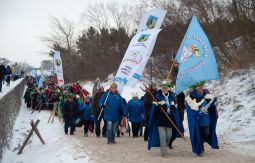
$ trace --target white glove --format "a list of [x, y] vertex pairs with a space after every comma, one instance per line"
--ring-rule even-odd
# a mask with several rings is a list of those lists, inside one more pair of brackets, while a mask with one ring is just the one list
[[198, 103], [197, 104], [195, 97], [193, 100], [189, 97], [191, 96], [187, 96], [185, 99], [187, 103], [191, 108], [193, 110], [197, 110], [195, 111], [199, 110], [199, 106], [206, 100], [204, 99], [203, 99]]
[[157, 106], [158, 106], [159, 103], [154, 101], [153, 100], [153, 104]]
[[157, 105], [155, 106], [167, 104], [166, 103], [165, 101], [161, 101], [157, 102], [153, 101], [153, 104]]
[[161, 102], [157, 102], [161, 105], [163, 105], [167, 103], [164, 101], [159, 101]]
[[214, 96], [210, 94], [206, 94], [204, 98], [210, 100], [214, 98]]

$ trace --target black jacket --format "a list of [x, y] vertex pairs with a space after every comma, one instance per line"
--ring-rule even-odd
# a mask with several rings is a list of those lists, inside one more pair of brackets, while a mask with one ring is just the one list
[[[146, 92], [143, 98], [144, 99], [143, 102], [144, 100], [144, 105], [146, 117], [146, 119], [149, 118], [152, 105], [153, 99], [149, 93], [147, 92]], [[151, 89], [150, 92], [151, 90], [151, 92], [154, 96], [155, 98], [156, 94], [156, 90]]]
[[78, 110], [77, 106], [74, 101], [71, 102], [67, 100], [64, 104], [63, 110], [61, 111], [63, 111], [63, 115], [64, 119], [69, 119], [74, 118], [77, 114], [77, 110]]
[[0, 65], [0, 80], [3, 80], [5, 75], [6, 75], [6, 69], [4, 65]]
[[100, 111], [99, 103], [101, 96], [105, 93], [103, 92], [97, 92], [93, 98], [92, 101], [92, 114], [94, 115], [96, 115], [94, 114], [99, 115], [101, 110]]

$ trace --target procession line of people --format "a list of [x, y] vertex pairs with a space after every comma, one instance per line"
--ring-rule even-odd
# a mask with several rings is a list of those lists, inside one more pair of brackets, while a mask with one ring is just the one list
[[[181, 96], [176, 95], [172, 90], [173, 86], [169, 81], [163, 81], [158, 91], [155, 84], [151, 83], [147, 91], [143, 96], [139, 98], [137, 90], [132, 93], [132, 98], [127, 102], [117, 91], [117, 84], [113, 82], [108, 90], [104, 91], [104, 87], [101, 84], [99, 78], [95, 80], [92, 95], [85, 89], [81, 85], [79, 81], [75, 83], [59, 87], [56, 83], [53, 77], [47, 77], [39, 89], [33, 77], [28, 79], [26, 92], [24, 96], [28, 108], [37, 109], [38, 104], [42, 104], [40, 109], [47, 109], [52, 110], [55, 104], [57, 103], [58, 112], [56, 114], [64, 118], [64, 134], [75, 135], [76, 127], [84, 127], [84, 136], [89, 137], [88, 131], [94, 133], [98, 138], [105, 137], [108, 144], [116, 144], [116, 137], [124, 134], [123, 127], [132, 132], [133, 138], [138, 137], [143, 134], [145, 143], [148, 141], [148, 147], [149, 151], [153, 147], [159, 147], [162, 157], [167, 157], [168, 150], [172, 148], [173, 141], [181, 135], [176, 131], [178, 130], [184, 133], [183, 122], [185, 109], [187, 112], [188, 124], [192, 149], [195, 154], [200, 155], [204, 152], [204, 143], [207, 142], [214, 149], [218, 149], [218, 142], [216, 133], [217, 115], [216, 103], [217, 98], [211, 95], [209, 90], [203, 88], [204, 82], [197, 83], [190, 88], [189, 94], [183, 92]], [[128, 128], [129, 121], [132, 129]], [[173, 122], [172, 124], [169, 119]]]

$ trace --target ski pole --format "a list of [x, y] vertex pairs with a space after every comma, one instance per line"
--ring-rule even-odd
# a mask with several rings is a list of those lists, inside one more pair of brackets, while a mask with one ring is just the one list
[[[108, 99], [110, 93], [110, 89], [105, 100], [104, 104], [105, 106]], [[100, 119], [102, 113], [104, 108], [102, 106], [102, 108], [99, 115], [98, 120]]]

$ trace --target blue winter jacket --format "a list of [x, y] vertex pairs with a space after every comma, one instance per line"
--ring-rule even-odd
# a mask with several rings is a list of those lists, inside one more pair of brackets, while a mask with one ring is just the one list
[[82, 104], [84, 103], [79, 101], [79, 112], [83, 112], [82, 115], [83, 120], [91, 120], [91, 109], [90, 102], [86, 103], [84, 104], [86, 105]]
[[128, 102], [127, 106], [128, 114], [129, 121], [132, 122], [138, 123], [143, 121], [145, 118], [145, 113], [144, 106], [142, 100], [138, 99], [132, 99]]
[[[105, 107], [103, 108], [104, 114], [104, 120], [109, 121], [118, 121], [121, 114], [123, 114], [125, 116], [127, 115], [127, 111], [121, 96], [119, 93], [114, 94], [111, 92], [108, 91], [104, 93], [100, 99], [99, 103], [99, 107], [102, 107], [104, 104], [106, 100], [106, 103]], [[107, 95], [109, 94], [109, 96]], [[108, 96], [108, 98], [107, 97]]]
[[11, 69], [11, 67], [9, 66], [7, 66], [6, 71], [6, 75], [11, 75], [12, 74]]

